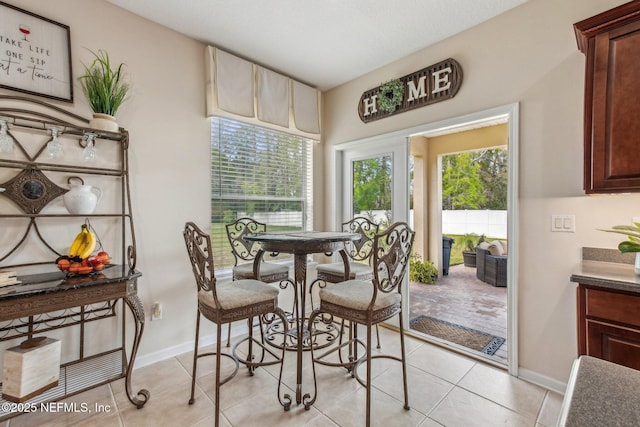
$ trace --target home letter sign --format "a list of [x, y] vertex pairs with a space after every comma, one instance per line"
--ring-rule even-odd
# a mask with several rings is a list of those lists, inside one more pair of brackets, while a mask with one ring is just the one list
[[[388, 89], [390, 82], [364, 92], [359, 100], [358, 112], [361, 119], [365, 123], [392, 115], [452, 98], [456, 95], [461, 85], [463, 76], [462, 69], [458, 62], [450, 58], [441, 62], [397, 79], [402, 84], [403, 90], [401, 94]], [[381, 108], [381, 97], [386, 97], [388, 102], [384, 103], [387, 108]]]

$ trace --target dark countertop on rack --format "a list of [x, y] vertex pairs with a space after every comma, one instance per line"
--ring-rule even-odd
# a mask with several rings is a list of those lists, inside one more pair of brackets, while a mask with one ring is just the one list
[[143, 274], [135, 270], [131, 272], [126, 266], [118, 265], [107, 265], [104, 270], [86, 275], [79, 275], [68, 277], [63, 271], [58, 271], [25, 275], [19, 275], [18, 278], [23, 283], [0, 287], [0, 299], [5, 300], [7, 299], [39, 294], [55, 292], [97, 285], [101, 285], [131, 280], [139, 277]]

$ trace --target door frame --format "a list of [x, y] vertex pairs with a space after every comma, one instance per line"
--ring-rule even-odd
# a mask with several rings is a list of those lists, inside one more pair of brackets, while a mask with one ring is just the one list
[[[370, 137], [332, 145], [330, 159], [334, 161], [335, 179], [329, 182], [330, 194], [335, 194], [333, 214], [328, 211], [327, 222], [330, 229], [335, 229], [336, 224], [340, 224], [345, 202], [345, 179], [342, 167], [346, 150], [358, 149], [366, 145], [370, 150], [400, 139], [405, 141], [406, 153], [405, 165], [408, 165], [408, 138], [415, 134], [436, 133], [445, 134], [472, 128], [497, 120], [506, 120], [508, 124], [508, 186], [507, 201], [508, 219], [507, 232], [510, 242], [507, 266], [508, 282], [507, 288], [508, 310], [507, 318], [508, 370], [511, 375], [518, 376], [518, 280], [519, 232], [518, 192], [519, 124], [519, 103], [513, 103], [457, 117], [451, 118]], [[406, 180], [401, 180], [406, 188], [400, 190], [407, 195], [406, 212], [404, 218], [393, 215], [398, 220], [408, 220], [408, 203], [409, 181], [408, 172], [405, 168]], [[404, 324], [408, 326], [408, 310], [404, 310]], [[409, 292], [403, 292], [403, 299], [407, 298]], [[397, 159], [393, 158], [394, 168]]]

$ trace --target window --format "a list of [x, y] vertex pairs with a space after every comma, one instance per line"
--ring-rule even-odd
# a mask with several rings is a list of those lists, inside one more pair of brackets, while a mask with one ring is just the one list
[[241, 122], [216, 117], [212, 119], [211, 136], [211, 234], [216, 270], [232, 268], [234, 261], [226, 235], [225, 225], [240, 217], [249, 216], [266, 224], [269, 231], [300, 230], [311, 230], [313, 221], [312, 214], [312, 148], [313, 140]]

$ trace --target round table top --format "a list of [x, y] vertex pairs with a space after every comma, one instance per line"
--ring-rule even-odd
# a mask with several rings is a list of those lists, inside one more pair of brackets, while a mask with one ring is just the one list
[[265, 251], [273, 251], [289, 253], [313, 253], [332, 252], [343, 247], [344, 242], [360, 240], [361, 236], [359, 233], [341, 232], [300, 231], [291, 231], [289, 232], [264, 232], [246, 235], [244, 238], [248, 241], [252, 241], [259, 242]]

